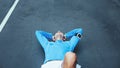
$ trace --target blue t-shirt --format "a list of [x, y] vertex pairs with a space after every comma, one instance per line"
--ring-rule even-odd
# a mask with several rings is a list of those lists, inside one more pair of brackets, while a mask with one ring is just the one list
[[83, 32], [81, 28], [77, 28], [79, 29], [75, 29], [69, 32], [65, 33], [66, 38], [67, 38], [71, 39], [69, 41], [57, 40], [54, 42], [48, 40], [52, 40], [52, 33], [50, 33], [43, 31], [36, 31], [36, 36], [41, 45], [44, 50], [45, 54], [45, 59], [44, 63], [48, 62], [46, 61], [57, 60], [63, 60], [66, 53], [74, 50], [75, 47], [78, 42], [79, 42], [80, 38], [79, 39], [76, 35], [75, 37], [75, 34], [78, 33], [82, 34]]

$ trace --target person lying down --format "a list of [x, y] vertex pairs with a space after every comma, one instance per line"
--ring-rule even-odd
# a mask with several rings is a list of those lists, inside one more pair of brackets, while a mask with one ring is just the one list
[[[46, 31], [36, 30], [35, 34], [44, 51], [45, 55], [45, 60], [43, 64], [42, 63], [41, 68], [81, 68], [81, 66], [80, 65], [76, 63], [77, 57], [75, 53], [73, 52], [75, 47], [76, 47], [77, 44], [81, 39], [83, 32], [82, 28], [79, 28], [72, 30], [64, 34], [62, 33], [64, 32], [59, 31], [55, 33], [54, 37], [52, 34], [53, 33], [44, 32]], [[68, 39], [70, 40], [65, 40]]]

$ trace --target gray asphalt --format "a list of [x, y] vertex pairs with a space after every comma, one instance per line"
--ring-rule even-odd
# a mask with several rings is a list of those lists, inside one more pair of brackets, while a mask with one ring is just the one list
[[14, 0], [0, 0], [0, 23], [1, 25], [1, 21], [2, 21], [9, 10], [9, 9], [12, 5], [14, 2]]
[[[40, 65], [42, 65], [44, 61], [44, 53], [42, 48], [36, 39], [35, 34], [35, 30], [42, 30], [50, 32], [54, 34], [56, 31], [60, 30], [64, 32], [64, 33], [76, 28], [83, 28], [84, 32], [84, 34], [82, 40], [80, 41], [75, 49], [75, 51], [78, 57], [78, 62], [82, 67], [83, 68], [120, 68], [120, 17], [120, 0], [20, 0], [16, 8], [9, 19], [5, 27], [1, 33], [0, 34], [0, 68], [40, 68]], [[0, 21], [3, 19], [5, 12], [2, 11], [8, 11], [8, 7], [4, 8], [4, 10], [2, 9], [5, 5], [0, 5]], [[9, 1], [6, 0], [6, 3], [10, 6]], [[2, 3], [3, 4], [1, 1], [0, 4]]]

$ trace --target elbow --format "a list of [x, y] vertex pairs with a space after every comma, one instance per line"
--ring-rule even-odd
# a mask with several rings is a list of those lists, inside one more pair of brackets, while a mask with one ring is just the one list
[[41, 35], [41, 31], [36, 30], [35, 32], [35, 36], [38, 38], [41, 37], [42, 33]]
[[76, 33], [80, 33], [82, 36], [83, 32], [83, 29], [82, 28], [78, 28], [78, 32]]
[[34, 32], [37, 33], [39, 31], [37, 30]]
[[37, 29], [35, 32], [36, 36], [39, 32]]
[[36, 30], [35, 33], [36, 37], [38, 34], [38, 30]]
[[41, 33], [43, 31], [37, 30], [36, 29], [35, 33]]
[[81, 27], [80, 32], [82, 36], [83, 33], [83, 29]]
[[35, 35], [37, 35], [41, 34], [41, 31], [37, 30], [35, 31]]

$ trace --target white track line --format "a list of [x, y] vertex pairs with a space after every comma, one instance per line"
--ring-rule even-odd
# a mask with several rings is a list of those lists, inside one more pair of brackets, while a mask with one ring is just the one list
[[0, 25], [0, 32], [1, 32], [8, 20], [12, 13], [19, 1], [20, 0], [15, 0], [14, 4], [12, 6], [9, 10], [5, 17], [2, 21]]

